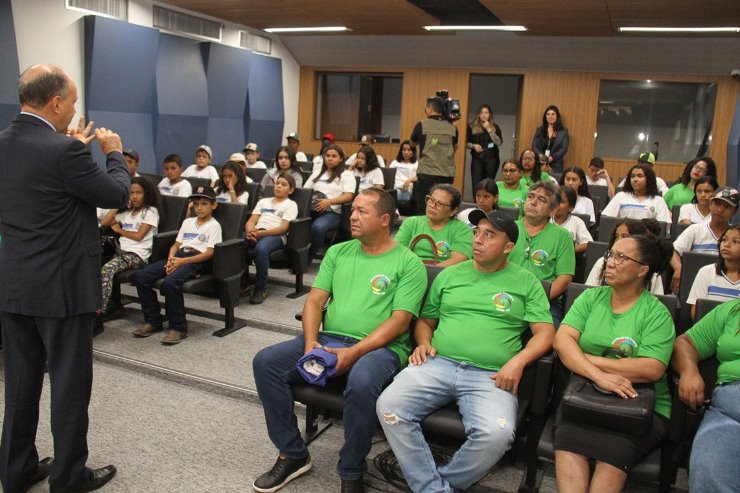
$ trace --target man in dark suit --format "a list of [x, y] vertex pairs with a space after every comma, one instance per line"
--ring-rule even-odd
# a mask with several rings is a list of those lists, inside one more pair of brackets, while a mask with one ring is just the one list
[[[51, 493], [87, 492], [98, 489], [116, 473], [114, 465], [95, 470], [86, 467], [87, 456], [88, 407], [92, 383], [92, 335], [95, 310], [100, 307], [100, 244], [95, 207], [122, 209], [128, 202], [130, 182], [119, 136], [103, 127], [91, 135], [92, 121], [86, 128], [82, 119], [77, 129], [67, 129], [76, 109], [77, 91], [75, 84], [60, 68], [38, 64], [26, 70], [19, 79], [20, 113], [8, 128], [0, 132], [0, 280], [0, 303], [5, 366], [5, 411], [0, 452], [0, 479], [5, 493], [27, 492], [33, 484], [49, 477]], [[51, 386], [51, 429], [54, 441], [55, 458], [39, 461], [35, 442], [45, 361], [48, 367]], [[107, 159], [107, 173], [95, 163], [86, 145], [96, 138]]]

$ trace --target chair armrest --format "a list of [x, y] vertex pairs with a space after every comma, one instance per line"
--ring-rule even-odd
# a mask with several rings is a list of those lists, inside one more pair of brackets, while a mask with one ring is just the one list
[[224, 281], [235, 276], [240, 275], [244, 270], [245, 265], [244, 244], [244, 239], [238, 238], [216, 244], [214, 249], [213, 264], [213, 274], [214, 278], [220, 281]]
[[308, 217], [296, 219], [290, 222], [289, 228], [287, 236], [286, 248], [297, 251], [308, 246], [310, 242], [310, 235], [311, 219]]
[[548, 411], [548, 405], [553, 374], [556, 357], [555, 353], [551, 351], [550, 353], [540, 358], [535, 362], [536, 370], [535, 382], [530, 411], [535, 416], [545, 416]]
[[178, 231], [170, 231], [166, 232], [158, 233], [153, 236], [152, 254], [149, 263], [168, 258], [169, 252], [177, 237]]

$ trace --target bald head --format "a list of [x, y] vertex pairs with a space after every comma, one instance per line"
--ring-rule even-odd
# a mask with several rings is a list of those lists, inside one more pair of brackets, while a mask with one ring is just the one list
[[69, 90], [71, 81], [64, 71], [57, 67], [50, 65], [34, 65], [23, 72], [20, 76], [18, 86], [19, 100], [21, 105], [35, 109], [40, 110], [56, 96], [66, 97]]

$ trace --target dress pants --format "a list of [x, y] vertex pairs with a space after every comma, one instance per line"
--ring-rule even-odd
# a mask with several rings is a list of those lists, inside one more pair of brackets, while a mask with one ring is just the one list
[[0, 449], [0, 479], [5, 493], [16, 493], [26, 486], [35, 472], [39, 459], [35, 443], [39, 414], [39, 403], [44, 377], [44, 363], [47, 363], [51, 390], [51, 429], [54, 447], [54, 460], [51, 467], [50, 483], [61, 488], [86, 480], [88, 410], [92, 385], [92, 333], [95, 314], [85, 314], [63, 318], [34, 317], [3, 312], [1, 315], [4, 351], [5, 391], [5, 411]]

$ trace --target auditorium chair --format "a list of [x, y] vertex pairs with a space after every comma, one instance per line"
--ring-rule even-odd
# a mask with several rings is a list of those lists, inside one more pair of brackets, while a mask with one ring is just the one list
[[[556, 358], [555, 367], [553, 398], [550, 407], [551, 411], [545, 422], [537, 447], [527, 448], [535, 455], [527, 457], [526, 486], [525, 491], [535, 492], [539, 491], [542, 474], [539, 470], [539, 458], [554, 460], [555, 455], [554, 444], [554, 434], [555, 412], [570, 373]], [[676, 469], [670, 460], [676, 445], [667, 440], [662, 447], [654, 450], [635, 466], [630, 472], [630, 477], [659, 483], [659, 492], [664, 493], [669, 493], [676, 477]], [[575, 283], [571, 283], [565, 295], [565, 313], [567, 313], [576, 298], [591, 286]], [[675, 320], [678, 301], [674, 295], [659, 295], [659, 299], [669, 310], [671, 317]], [[672, 427], [674, 423], [669, 423], [669, 434]]]
[[584, 269], [584, 277], [583, 281], [576, 281], [574, 282], [584, 283], [596, 263], [603, 261], [603, 257], [608, 247], [608, 243], [593, 241], [588, 243], [586, 253]]
[[597, 213], [600, 213], [606, 206], [609, 200], [608, 193], [608, 187], [605, 185], [587, 185], [589, 193], [594, 201], [594, 208]]
[[[601, 242], [608, 242], [613, 231], [617, 224], [622, 218], [613, 216], [606, 216], [602, 214], [600, 217], [597, 240]], [[663, 222], [659, 222], [660, 230], [660, 237], [665, 238], [667, 230], [668, 223]]]
[[[297, 218], [290, 223], [285, 247], [272, 253], [270, 257], [270, 268], [288, 266], [292, 271], [295, 277], [295, 291], [287, 295], [288, 298], [295, 299], [307, 293], [311, 289], [303, 285], [303, 274], [308, 270], [308, 252], [310, 245], [310, 231], [311, 221], [310, 217], [312, 201], [312, 190], [305, 188], [296, 188], [290, 197], [297, 204], [298, 210]], [[273, 186], [266, 186], [262, 197], [271, 197], [274, 193]]]
[[394, 186], [397, 168], [382, 167], [378, 169], [380, 169], [383, 174], [384, 181], [384, 185], [383, 189], [389, 193], [392, 197], [394, 202], [397, 208], [397, 191]]
[[702, 252], [685, 251], [681, 256], [681, 273], [678, 296], [681, 306], [676, 327], [677, 334], [681, 334], [692, 325], [691, 316], [691, 306], [686, 303], [690, 291], [699, 270], [704, 266], [715, 263], [719, 255]]
[[263, 178], [267, 172], [267, 169], [259, 168], [246, 168], [246, 176], [252, 179], [255, 184], [260, 184]]
[[211, 187], [211, 180], [207, 178], [187, 177], [183, 178], [188, 181], [191, 185], [193, 191], [196, 190], [198, 186]]

